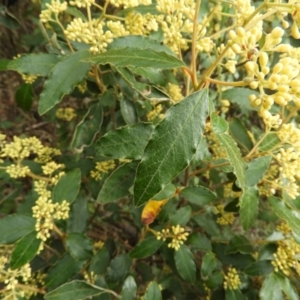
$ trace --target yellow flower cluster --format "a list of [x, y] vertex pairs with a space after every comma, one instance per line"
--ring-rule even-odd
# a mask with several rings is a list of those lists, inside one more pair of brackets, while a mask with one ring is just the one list
[[31, 276], [31, 269], [29, 264], [26, 264], [20, 268], [13, 270], [7, 267], [9, 262], [7, 257], [2, 255], [0, 258], [0, 282], [5, 285], [4, 289], [2, 285], [0, 293], [2, 295], [2, 299], [17, 299], [22, 298], [29, 295], [25, 294], [26, 289], [22, 289], [22, 285], [27, 283]]
[[294, 268], [298, 273], [298, 275], [300, 275], [299, 270], [300, 270], [298, 258], [300, 253], [300, 245], [296, 243], [294, 239], [291, 236], [291, 238], [283, 240], [278, 242], [278, 246], [277, 250], [275, 254], [273, 254], [274, 258], [273, 262], [272, 260], [272, 264], [274, 267], [276, 272], [280, 271], [287, 276], [291, 275], [290, 274], [290, 268]]
[[217, 218], [217, 223], [223, 226], [233, 224], [233, 223], [235, 219], [234, 214], [229, 212], [225, 212], [224, 210], [224, 206], [225, 205], [221, 204], [214, 207], [214, 213], [216, 214], [220, 214], [221, 216]]
[[96, 180], [101, 180], [103, 174], [107, 174], [108, 172], [116, 167], [114, 160], [107, 160], [109, 161], [96, 162], [96, 164], [95, 169], [90, 172], [90, 176]]
[[172, 102], [176, 103], [180, 102], [183, 98], [183, 95], [182, 95], [180, 86], [176, 85], [178, 84], [168, 83], [167, 90], [167, 92], [170, 97]]
[[54, 220], [60, 220], [67, 219], [69, 216], [70, 204], [65, 200], [63, 200], [62, 203], [55, 203], [49, 198], [44, 196], [40, 196], [36, 202], [32, 209], [33, 213], [33, 217], [37, 219], [35, 229], [37, 232], [37, 238], [42, 240], [44, 243], [50, 236], [50, 231], [54, 229]]
[[113, 38], [113, 33], [109, 30], [103, 31], [103, 23], [98, 20], [94, 19], [90, 21], [85, 21], [80, 18], [74, 18], [68, 25], [64, 33], [68, 39], [75, 41], [84, 43], [90, 45], [90, 51], [95, 54], [105, 52], [108, 44], [112, 42]]
[[147, 113], [146, 117], [148, 121], [152, 121], [156, 118], [162, 119], [164, 115], [164, 114], [161, 113], [163, 109], [163, 106], [160, 104], [159, 104], [155, 106], [151, 111]]
[[68, 122], [72, 120], [76, 117], [76, 113], [74, 108], [68, 107], [66, 108], [59, 108], [57, 109], [55, 114], [57, 118], [63, 120], [68, 121]]
[[223, 286], [224, 284], [224, 289], [226, 289], [237, 290], [239, 287], [241, 283], [239, 276], [236, 269], [232, 267], [230, 267], [226, 275], [224, 275], [224, 281]]
[[[65, 2], [65, 1], [61, 3], [59, 0], [52, 0], [51, 3], [52, 4], [46, 3], [46, 5], [47, 9], [41, 11], [40, 18], [41, 22], [45, 23], [51, 21], [56, 21], [59, 13], [64, 12], [66, 9], [67, 11], [67, 2]], [[54, 19], [52, 19], [52, 14], [56, 15]]]
[[26, 84], [31, 84], [35, 82], [35, 81], [38, 77], [37, 75], [23, 74], [21, 74], [22, 78]]
[[163, 240], [164, 242], [167, 238], [171, 238], [172, 239], [170, 243], [168, 243], [168, 247], [171, 248], [175, 249], [176, 252], [184, 242], [185, 241], [186, 241], [189, 234], [190, 233], [186, 232], [184, 228], [179, 225], [177, 225], [171, 227], [171, 231], [168, 229], [164, 229], [160, 232], [157, 232], [156, 236], [158, 240]]

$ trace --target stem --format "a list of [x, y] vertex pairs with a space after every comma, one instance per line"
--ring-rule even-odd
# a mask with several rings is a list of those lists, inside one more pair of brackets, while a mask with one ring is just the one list
[[215, 33], [208, 38], [213, 39], [219, 35], [225, 32], [235, 28], [236, 26], [237, 25], [232, 25], [219, 31]]
[[34, 179], [42, 180], [44, 181], [51, 182], [51, 178], [48, 178], [43, 176], [37, 175], [33, 173], [30, 171], [31, 172], [27, 172], [26, 175]]
[[248, 84], [243, 81], [232, 82], [228, 82], [220, 81], [215, 79], [209, 78], [208, 77], [204, 79], [206, 80], [204, 81], [212, 83], [219, 85], [230, 86], [238, 87], [236, 86], [247, 86]]
[[258, 6], [254, 12], [249, 16], [247, 20], [246, 19], [243, 25], [244, 27], [245, 28], [247, 24], [251, 22], [256, 15], [262, 10], [267, 7], [267, 3], [263, 2], [262, 4]]
[[270, 130], [267, 130], [263, 135], [261, 138], [251, 150], [245, 157], [245, 158], [249, 158], [257, 149], [258, 147], [267, 136], [269, 134]]
[[208, 169], [212, 169], [220, 167], [229, 165], [229, 164], [227, 161], [226, 163], [222, 163], [214, 165], [212, 165], [210, 164], [205, 167], [195, 171], [189, 174], [190, 177], [197, 175], [207, 170]]
[[60, 238], [64, 239], [65, 235], [61, 230], [60, 232], [60, 230], [54, 223], [53, 225], [53, 229], [60, 237]]
[[93, 65], [93, 75], [97, 84], [98, 87], [102, 94], [106, 89], [105, 87], [100, 80], [99, 76], [99, 72], [98, 67], [97, 65]]
[[71, 52], [74, 52], [74, 50], [69, 40], [66, 36], [64, 32], [65, 30], [63, 26], [60, 22], [58, 18], [58, 15], [56, 15], [56, 21], [59, 26], [61, 29], [65, 37], [65, 39], [67, 43], [69, 48], [70, 48]]
[[228, 50], [230, 49], [231, 45], [229, 44], [227, 44], [225, 48], [224, 48], [222, 52], [216, 60], [204, 73], [201, 77], [200, 80], [200, 82], [196, 89], [197, 90], [201, 89], [205, 84], [207, 82], [205, 81], [207, 77], [211, 77], [210, 76], [215, 69], [221, 61], [225, 56]]
[[196, 3], [194, 18], [193, 22], [193, 26], [192, 45], [192, 55], [191, 62], [192, 80], [194, 88], [198, 85], [197, 79], [196, 64], [197, 54], [198, 54], [196, 50], [197, 35], [197, 31], [198, 19], [199, 11], [201, 3], [201, 0], [197, 0]]
[[36, 292], [42, 294], [46, 294], [46, 291], [44, 289], [40, 288], [36, 288], [33, 286], [31, 286], [23, 284], [18, 283], [16, 286], [17, 287], [21, 288], [19, 289], [26, 290]]

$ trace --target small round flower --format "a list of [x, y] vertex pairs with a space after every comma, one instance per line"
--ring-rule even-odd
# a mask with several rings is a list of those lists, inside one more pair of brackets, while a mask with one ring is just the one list
[[224, 277], [224, 288], [226, 289], [237, 290], [239, 287], [241, 283], [239, 276], [236, 269], [231, 267], [228, 270], [227, 274]]

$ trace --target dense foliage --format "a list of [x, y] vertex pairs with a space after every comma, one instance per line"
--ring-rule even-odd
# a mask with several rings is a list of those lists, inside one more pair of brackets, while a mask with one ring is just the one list
[[[13, 38], [24, 52], [12, 58], [0, 60], [1, 77], [16, 71], [21, 75], [18, 87], [14, 88], [15, 104], [26, 122], [33, 113], [39, 121], [20, 133], [13, 132], [16, 124], [0, 121], [0, 265], [1, 299], [97, 299], [148, 300], [171, 299], [299, 299], [300, 283], [300, 135], [298, 110], [300, 106], [300, 54], [296, 43], [300, 36], [300, 3], [296, 0], [283, 1], [279, 0], [252, 1], [248, 0], [205, 1], [197, 0], [76, 0], [72, 1], [42, 0], [27, 3], [21, 21], [13, 12], [13, 8], [1, 5], [1, 38], [8, 43]], [[21, 32], [11, 37], [9, 32], [27, 27], [32, 29], [32, 34]], [[5, 105], [7, 95], [3, 92], [0, 104]]]

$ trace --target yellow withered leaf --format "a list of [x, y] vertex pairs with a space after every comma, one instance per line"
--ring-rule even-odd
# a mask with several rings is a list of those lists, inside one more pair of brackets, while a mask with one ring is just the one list
[[152, 223], [155, 219], [159, 213], [161, 209], [166, 203], [168, 200], [169, 199], [165, 199], [163, 200], [149, 200], [146, 204], [143, 210], [141, 215], [141, 219], [143, 224], [148, 225]]

